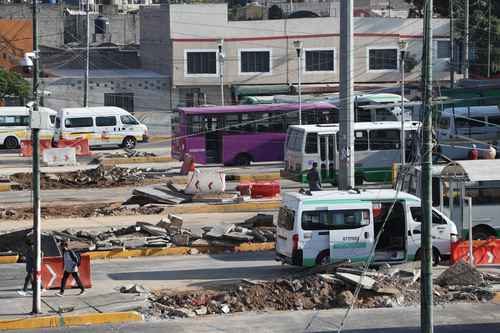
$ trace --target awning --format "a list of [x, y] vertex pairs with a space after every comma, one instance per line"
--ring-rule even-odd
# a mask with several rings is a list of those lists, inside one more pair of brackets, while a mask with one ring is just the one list
[[441, 175], [444, 178], [475, 182], [484, 181], [496, 181], [500, 180], [500, 160], [467, 160], [465, 161], [456, 161], [448, 165], [442, 170]]
[[240, 98], [243, 96], [259, 96], [268, 95], [285, 94], [289, 94], [289, 85], [249, 85], [247, 86], [233, 86], [233, 90], [234, 96]]

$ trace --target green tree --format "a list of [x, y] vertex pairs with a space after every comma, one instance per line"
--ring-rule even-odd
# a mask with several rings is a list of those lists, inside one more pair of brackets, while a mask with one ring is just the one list
[[0, 68], [0, 100], [7, 96], [15, 96], [23, 99], [27, 98], [30, 94], [30, 83], [17, 73], [12, 71], [8, 71]]

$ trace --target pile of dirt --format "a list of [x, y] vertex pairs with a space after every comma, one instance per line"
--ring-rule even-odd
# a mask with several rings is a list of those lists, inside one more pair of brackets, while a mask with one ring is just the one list
[[[259, 281], [243, 280], [239, 283], [225, 288], [219, 291], [211, 291], [177, 292], [170, 290], [157, 291], [151, 294], [149, 306], [144, 312], [147, 316], [156, 318], [189, 317], [208, 314], [224, 314], [232, 312], [271, 310], [292, 310], [327, 309], [354, 305], [359, 308], [372, 308], [406, 306], [420, 304], [420, 272], [416, 271], [410, 274], [404, 270], [389, 274], [379, 271], [370, 271], [361, 278], [361, 269], [340, 267], [333, 274], [315, 273], [287, 277], [269, 281]], [[467, 286], [456, 286], [442, 287], [438, 285], [434, 290], [434, 303], [443, 304], [454, 302], [477, 302], [489, 300], [495, 295], [486, 288]], [[362, 286], [358, 299], [353, 298], [358, 283]]]

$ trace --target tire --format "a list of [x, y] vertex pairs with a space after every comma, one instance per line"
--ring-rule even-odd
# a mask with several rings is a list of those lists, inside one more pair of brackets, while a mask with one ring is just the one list
[[477, 228], [473, 228], [472, 233], [473, 240], [486, 240], [492, 236], [495, 236], [495, 232], [494, 231], [489, 229], [486, 227], [475, 227]]
[[4, 140], [4, 147], [7, 149], [15, 149], [19, 148], [19, 142], [16, 137], [10, 136]]
[[234, 164], [238, 166], [249, 166], [252, 160], [252, 159], [250, 155], [245, 153], [241, 153], [237, 155], [235, 159], [235, 163]]
[[356, 174], [355, 177], [355, 185], [357, 186], [361, 186], [363, 184], [364, 180], [363, 176], [360, 174]]
[[123, 147], [121, 148], [134, 149], [136, 146], [136, 139], [133, 137], [132, 137], [129, 136], [124, 138], [121, 146]]
[[319, 265], [325, 265], [330, 264], [330, 251], [328, 250], [322, 250], [318, 255], [316, 259], [316, 264]]
[[[435, 248], [433, 248], [432, 254], [432, 258], [433, 266], [436, 266], [440, 264], [442, 259], [440, 254], [438, 250]], [[419, 249], [416, 254], [415, 259], [415, 261], [421, 261], [421, 249]]]

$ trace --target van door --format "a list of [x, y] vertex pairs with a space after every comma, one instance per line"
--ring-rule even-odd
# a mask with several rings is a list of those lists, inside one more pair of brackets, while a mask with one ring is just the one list
[[96, 132], [97, 140], [100, 140], [102, 145], [113, 145], [120, 144], [121, 142], [117, 129], [118, 129], [117, 118], [115, 115], [109, 115], [105, 116], [95, 116]]
[[80, 116], [69, 116], [64, 119], [64, 126], [63, 135], [64, 139], [77, 139], [79, 138], [88, 140], [90, 146], [100, 145], [100, 140], [96, 140], [94, 121], [93, 117], [89, 116], [84, 117]]
[[144, 134], [139, 122], [136, 118], [131, 115], [120, 115], [119, 118], [120, 120], [118, 128], [117, 140], [120, 145], [124, 138], [128, 136], [134, 137], [138, 141], [142, 141]]

